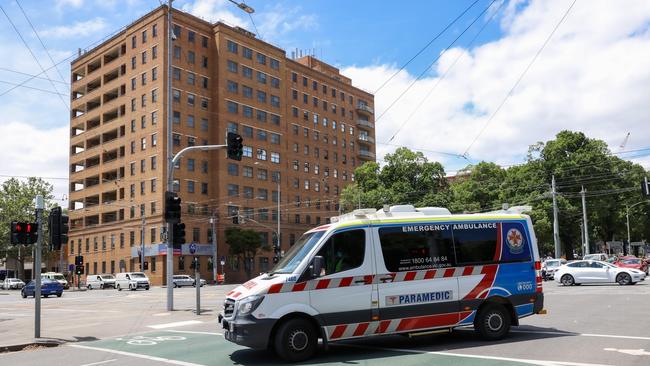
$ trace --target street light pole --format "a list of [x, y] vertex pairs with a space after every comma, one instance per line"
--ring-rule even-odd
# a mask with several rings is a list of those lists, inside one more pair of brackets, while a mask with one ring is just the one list
[[633, 204], [631, 205], [626, 204], [626, 211], [627, 231], [627, 235], [628, 245], [630, 245], [631, 241], [630, 228], [629, 213], [630, 209], [638, 205], [645, 203], [650, 202], [650, 201], [645, 200]]
[[280, 189], [281, 189], [280, 185], [281, 177], [279, 173], [278, 175], [277, 190], [278, 190], [277, 205], [277, 230], [276, 234], [277, 240], [277, 246], [279, 251], [281, 252], [281, 245], [280, 226], [281, 219], [280, 208], [281, 194]]
[[[167, 152], [167, 191], [173, 192], [173, 154], [172, 131], [173, 122], [172, 121], [172, 48], [173, 33], [172, 12], [172, 0], [168, 0], [167, 17], [167, 84], [167, 142], [166, 146]], [[166, 307], [167, 311], [173, 311], [173, 244], [173, 225], [167, 222], [167, 239], [166, 262], [167, 305]]]
[[210, 219], [211, 228], [212, 232], [213, 257], [213, 277], [217, 285], [218, 283], [218, 257], [217, 244], [216, 219], [215, 210], [212, 215]]

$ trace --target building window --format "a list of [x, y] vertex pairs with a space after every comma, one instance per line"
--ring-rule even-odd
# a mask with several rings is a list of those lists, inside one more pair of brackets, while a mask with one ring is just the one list
[[239, 186], [235, 184], [228, 184], [227, 186], [228, 196], [233, 197], [238, 196], [239, 194]]
[[272, 144], [280, 144], [280, 135], [275, 133], [271, 133], [270, 136], [271, 137], [270, 140]]
[[238, 83], [228, 80], [227, 83], [227, 88], [228, 92], [234, 93], [238, 93]]
[[274, 88], [279, 89], [280, 87], [280, 80], [278, 78], [272, 77], [271, 78], [271, 87]]
[[271, 162], [274, 163], [280, 163], [280, 154], [276, 152], [272, 152], [271, 155]]
[[267, 75], [265, 73], [257, 71], [257, 81], [262, 84], [266, 84], [267, 79]]
[[268, 178], [268, 171], [265, 169], [258, 169], [257, 174], [257, 178], [260, 180], [264, 180], [265, 182]]
[[187, 81], [188, 85], [195, 85], [196, 74], [192, 73], [193, 72], [188, 72], [187, 77]]
[[238, 176], [239, 174], [239, 172], [238, 165], [234, 163], [228, 163], [228, 174], [232, 176]]
[[248, 166], [244, 166], [242, 169], [242, 176], [248, 178], [252, 178], [253, 176], [253, 168]]
[[228, 101], [227, 104], [227, 108], [228, 112], [235, 114], [239, 113], [238, 112], [238, 104], [234, 102], [230, 101]]
[[201, 38], [202, 42], [202, 47], [204, 48], [208, 48], [208, 38], [206, 36], [202, 36]]
[[271, 114], [271, 123], [278, 126], [280, 125], [280, 116], [278, 115]]
[[188, 193], [194, 193], [195, 191], [195, 182], [190, 180], [188, 180], [187, 183], [187, 188]]
[[275, 70], [279, 70], [279, 61], [277, 59], [271, 58], [270, 59], [270, 67]]
[[232, 41], [228, 40], [227, 43], [227, 47], [229, 52], [236, 54], [238, 54], [238, 44]]
[[253, 74], [253, 70], [251, 68], [244, 66], [242, 66], [242, 75], [247, 78], [250, 79], [252, 79]]
[[256, 158], [259, 160], [263, 160], [263, 161], [267, 160], [267, 153], [265, 149], [257, 149]]
[[245, 157], [252, 158], [252, 147], [248, 146], [244, 146], [243, 149], [243, 156]]
[[237, 73], [238, 71], [238, 64], [235, 62], [231, 60], [228, 60], [227, 63], [227, 67], [228, 71], [232, 72], [233, 73]]
[[266, 65], [266, 56], [264, 54], [258, 53], [257, 53], [256, 57], [258, 64], [265, 65]]
[[257, 132], [257, 139], [262, 141], [266, 141], [267, 139], [267, 132], [264, 130], [258, 129]]
[[272, 95], [271, 94], [270, 101], [272, 106], [276, 107], [280, 107], [280, 98], [278, 96]]

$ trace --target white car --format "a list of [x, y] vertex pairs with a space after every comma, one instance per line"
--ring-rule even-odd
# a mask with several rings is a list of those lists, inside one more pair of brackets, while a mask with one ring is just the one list
[[6, 278], [3, 283], [2, 288], [6, 290], [15, 289], [22, 289], [25, 285], [25, 283], [21, 280], [17, 278]]
[[557, 269], [554, 275], [555, 281], [565, 286], [578, 285], [585, 283], [617, 283], [620, 285], [625, 285], [634, 284], [645, 279], [646, 273], [635, 269], [617, 267], [609, 263], [601, 261], [581, 260], [566, 264]]
[[560, 268], [560, 266], [567, 263], [568, 262], [564, 259], [548, 259], [542, 263], [542, 269], [543, 279], [546, 280], [550, 280], [554, 279], [554, 275], [555, 271]]

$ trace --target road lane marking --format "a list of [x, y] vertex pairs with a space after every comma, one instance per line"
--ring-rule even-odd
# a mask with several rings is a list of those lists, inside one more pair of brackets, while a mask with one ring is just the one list
[[444, 352], [412, 349], [406, 349], [387, 347], [378, 347], [347, 344], [332, 344], [332, 346], [338, 346], [362, 348], [398, 352], [423, 354], [440, 355], [445, 356], [460, 357], [504, 361], [528, 363], [541, 366], [612, 366], [612, 365], [585, 363], [580, 363], [564, 361], [537, 360], [492, 356], [478, 355]]
[[164, 313], [160, 313], [152, 314], [152, 316], [168, 316], [172, 314], [170, 312], [166, 312]]
[[93, 366], [107, 363], [117, 361], [117, 359], [110, 359], [108, 360], [107, 360], [96, 362], [80, 365], [81, 366]]
[[220, 336], [224, 335], [222, 333], [214, 332], [194, 331], [174, 330], [165, 330], [165, 332], [184, 333], [192, 334], [196, 334], [213, 335]]
[[171, 323], [168, 323], [146, 326], [153, 329], [161, 329], [177, 327], [191, 325], [199, 324], [203, 323], [202, 321], [192, 320], [188, 321], [184, 321]]
[[86, 346], [80, 345], [69, 345], [72, 347], [78, 348], [99, 351], [138, 358], [140, 358], [160, 362], [184, 366], [206, 366], [204, 365], [182, 361], [147, 355], [140, 354], [103, 348]]
[[568, 332], [550, 331], [536, 331], [516, 330], [512, 330], [509, 332], [516, 333], [544, 334], [552, 335], [573, 336], [593, 337], [604, 338], [628, 339], [641, 340], [650, 340], [650, 337], [636, 336], [612, 335], [601, 334], [579, 333]]
[[645, 351], [645, 349], [624, 349], [608, 348], [604, 348], [605, 351], [613, 351], [630, 355], [639, 356], [650, 356], [650, 351]]

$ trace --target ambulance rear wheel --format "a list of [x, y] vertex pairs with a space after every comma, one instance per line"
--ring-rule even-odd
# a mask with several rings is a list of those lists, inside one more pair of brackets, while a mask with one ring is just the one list
[[312, 357], [315, 353], [317, 349], [317, 344], [318, 340], [317, 333], [313, 326], [307, 319], [295, 318], [287, 321], [280, 325], [276, 332], [274, 342], [274, 347], [277, 354], [284, 360], [290, 362], [298, 362], [306, 360]]
[[483, 339], [492, 341], [495, 340], [500, 340], [506, 336], [510, 329], [511, 321], [510, 316], [507, 310], [504, 306], [497, 304], [490, 304], [479, 311], [474, 322], [475, 329]]

